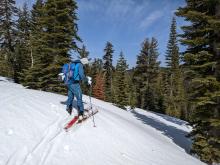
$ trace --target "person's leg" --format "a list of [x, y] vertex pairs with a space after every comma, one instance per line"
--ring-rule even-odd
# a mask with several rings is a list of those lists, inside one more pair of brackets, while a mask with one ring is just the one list
[[67, 105], [66, 109], [71, 116], [72, 111], [72, 107], [74, 96], [73, 89], [73, 85], [68, 85], [68, 94]]
[[74, 91], [74, 95], [75, 95], [77, 100], [77, 104], [79, 115], [83, 115], [84, 111], [84, 108], [82, 98], [82, 92], [80, 86], [80, 85], [78, 82], [77, 84], [73, 84], [74, 88], [73, 86]]

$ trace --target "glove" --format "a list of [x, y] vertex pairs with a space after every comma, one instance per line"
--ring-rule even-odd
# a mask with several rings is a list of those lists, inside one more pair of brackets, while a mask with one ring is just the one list
[[64, 81], [65, 76], [64, 73], [59, 73], [58, 76], [59, 81]]
[[92, 78], [88, 76], [87, 77], [87, 81], [88, 85], [92, 86], [91, 85], [92, 83]]

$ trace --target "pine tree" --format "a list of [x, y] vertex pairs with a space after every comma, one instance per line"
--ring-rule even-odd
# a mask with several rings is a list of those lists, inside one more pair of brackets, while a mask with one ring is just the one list
[[27, 5], [25, 2], [23, 8], [18, 10], [17, 31], [17, 36], [15, 50], [15, 54], [17, 58], [17, 71], [19, 74], [19, 81], [22, 82], [24, 81], [24, 76], [25, 78], [24, 71], [27, 69], [31, 67], [31, 62], [32, 60], [30, 46], [30, 16]]
[[64, 90], [60, 86], [58, 81], [57, 76], [60, 71], [62, 65], [70, 60], [70, 53], [69, 55], [70, 50], [78, 51], [78, 46], [76, 45], [76, 41], [81, 41], [77, 33], [77, 26], [76, 22], [77, 18], [76, 13], [77, 6], [75, 1], [71, 0], [49, 0], [45, 2], [44, 11], [45, 15], [42, 19], [43, 26], [46, 30], [41, 38], [44, 42], [45, 47], [44, 51], [45, 55], [44, 58], [44, 62], [48, 65], [44, 70], [44, 74], [42, 78], [43, 89], [47, 91], [61, 92]]
[[77, 7], [75, 1], [69, 0], [54, 0], [56, 1], [48, 0], [44, 4], [42, 0], [38, 0], [33, 7], [32, 13], [32, 17], [31, 50], [33, 58], [33, 66], [28, 70], [26, 70], [26, 75], [25, 80], [26, 84], [32, 86], [30, 87], [48, 91], [59, 92], [64, 93], [65, 88], [59, 85], [59, 83], [57, 79], [57, 75], [60, 71], [62, 64], [70, 61], [70, 56], [69, 52], [72, 50], [79, 51], [75, 41], [81, 41], [77, 33], [78, 27], [77, 29], [76, 19], [77, 21], [76, 12]]
[[164, 94], [166, 90], [165, 72], [165, 69], [161, 67], [160, 67], [158, 76], [157, 81], [155, 88], [157, 91], [158, 95], [157, 98], [158, 96], [157, 101], [158, 99], [157, 107], [157, 109], [158, 107], [157, 112], [165, 114], [165, 98]]
[[93, 62], [91, 64], [91, 68], [89, 74], [92, 78], [92, 86], [94, 86], [96, 82], [96, 78], [97, 74], [101, 72], [102, 74], [103, 70], [103, 64], [101, 59], [95, 58]]
[[176, 21], [175, 17], [173, 17], [170, 30], [170, 34], [168, 43], [167, 48], [166, 57], [166, 61], [168, 69], [167, 83], [169, 87], [168, 86], [169, 90], [165, 93], [166, 103], [166, 113], [172, 116], [179, 117], [179, 119], [182, 115], [183, 117], [182, 112], [185, 111], [184, 106], [184, 93], [183, 80], [179, 62], [180, 62], [179, 51], [177, 40], [176, 25]]
[[113, 45], [109, 42], [108, 41], [104, 50], [105, 53], [103, 57], [103, 65], [105, 80], [105, 100], [111, 102], [112, 102], [112, 78], [113, 70], [112, 59], [114, 50], [113, 49]]
[[211, 164], [213, 162], [220, 163], [220, 93], [219, 70], [219, 54], [220, 44], [219, 40], [220, 26], [220, 4], [219, 0], [208, 0], [204, 1], [200, 0], [196, 1], [192, 0], [186, 0], [186, 7], [180, 7], [176, 14], [183, 17], [187, 20], [191, 22], [191, 24], [187, 26], [183, 26], [182, 28], [184, 32], [181, 36], [182, 38], [181, 42], [188, 46], [188, 47], [184, 55], [184, 65], [189, 68], [187, 73], [188, 81], [189, 81], [191, 106], [193, 109], [193, 114], [189, 122], [193, 125], [193, 130], [191, 134], [193, 141], [192, 152], [197, 154], [202, 160]]
[[43, 0], [37, 0], [35, 4], [34, 3], [33, 8], [31, 11], [31, 15], [30, 26], [31, 30], [30, 37], [30, 47], [31, 67], [28, 67], [30, 68], [24, 70], [23, 77], [23, 82], [22, 80], [23, 85], [30, 87], [28, 88], [39, 89], [43, 89], [42, 80], [42, 76], [44, 72], [44, 70], [47, 66], [47, 63], [44, 63], [44, 52], [45, 46], [43, 42], [42, 37], [44, 33], [44, 29], [42, 21], [43, 16], [44, 18], [44, 13], [43, 9], [45, 4], [44, 5]]
[[95, 83], [93, 87], [93, 96], [98, 99], [103, 100], [105, 99], [104, 86], [104, 77], [102, 73], [100, 72], [98, 73], [97, 74], [95, 79]]
[[135, 93], [137, 94], [136, 98], [137, 98], [136, 102], [136, 106], [142, 108], [144, 108], [144, 93], [148, 87], [149, 83], [148, 84], [149, 79], [148, 78], [148, 73], [145, 71], [147, 71], [149, 66], [148, 67], [149, 61], [149, 50], [150, 46], [149, 39], [146, 39], [142, 44], [141, 52], [140, 53], [137, 57], [136, 67], [135, 67], [133, 79], [134, 79], [136, 91]]
[[170, 29], [169, 41], [168, 42], [166, 54], [166, 59], [167, 67], [170, 68], [174, 69], [179, 68], [179, 52], [178, 52], [179, 50], [177, 40], [176, 23], [176, 19], [177, 18], [173, 17]]
[[0, 74], [1, 76], [10, 77], [13, 75], [13, 71], [8, 62], [8, 57], [5, 53], [4, 50], [0, 50]]
[[136, 105], [136, 94], [137, 96], [136, 92], [135, 83], [133, 80], [134, 80], [134, 70], [135, 70], [133, 67], [132, 69], [128, 71], [127, 77], [126, 79], [128, 80], [126, 80], [128, 83], [128, 89], [127, 87], [128, 92], [127, 90], [128, 96], [128, 104], [132, 110], [133, 109], [134, 109]]
[[78, 58], [88, 58], [89, 54], [90, 53], [86, 50], [86, 46], [84, 44], [79, 52], [79, 54]]
[[128, 68], [128, 66], [124, 57], [123, 53], [121, 51], [119, 58], [117, 62], [115, 74], [115, 78], [116, 84], [115, 82], [115, 87], [116, 93], [115, 91], [116, 96], [115, 100], [117, 105], [121, 108], [125, 109], [125, 105], [126, 107], [128, 104], [128, 96], [127, 89], [128, 85], [126, 79], [127, 75], [126, 71]]
[[158, 52], [158, 41], [153, 37], [151, 41], [149, 52], [149, 78], [150, 78], [149, 81], [150, 83], [154, 83], [158, 80], [157, 79], [159, 72], [159, 68], [160, 62], [158, 60], [159, 53]]
[[159, 111], [159, 106], [158, 108], [159, 102], [158, 103], [159, 96], [158, 89], [156, 88], [159, 74], [159, 66], [160, 62], [158, 61], [157, 60], [159, 55], [158, 50], [158, 44], [157, 40], [153, 37], [150, 44], [149, 53], [149, 61], [147, 73], [148, 76], [147, 87], [145, 91], [145, 99], [144, 104], [145, 102], [144, 108], [153, 111]]
[[[2, 64], [7, 64], [2, 66], [1, 65], [3, 73], [2, 74], [6, 72], [11, 73], [13, 73], [12, 74], [8, 76], [12, 76], [14, 78], [15, 82], [18, 82], [17, 63], [16, 64], [17, 59], [14, 53], [15, 51], [15, 34], [16, 24], [14, 20], [13, 20], [16, 15], [17, 11], [17, 9], [15, 6], [15, 1], [13, 0], [1, 0], [0, 3], [0, 30], [1, 28], [0, 35], [0, 45], [1, 51], [0, 55], [1, 55], [0, 59]], [[7, 73], [3, 75], [6, 75], [7, 77]]]
[[159, 64], [160, 64], [157, 60], [159, 54], [157, 50], [157, 45], [158, 47], [157, 40], [153, 37], [150, 43], [148, 39], [147, 39], [143, 42], [141, 52], [139, 56], [137, 56], [137, 63], [134, 74], [134, 81], [136, 85], [137, 104], [137, 108], [138, 107], [148, 110], [155, 111], [160, 111], [159, 104], [159, 98], [160, 100], [159, 93], [159, 89], [157, 89], [157, 84], [159, 72]]

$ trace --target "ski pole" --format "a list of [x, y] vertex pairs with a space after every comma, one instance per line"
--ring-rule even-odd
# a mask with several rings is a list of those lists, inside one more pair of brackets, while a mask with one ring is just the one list
[[93, 122], [93, 126], [96, 127], [94, 116], [94, 114], [91, 100], [92, 88], [92, 83], [90, 86], [89, 98], [90, 100], [90, 107], [92, 111]]

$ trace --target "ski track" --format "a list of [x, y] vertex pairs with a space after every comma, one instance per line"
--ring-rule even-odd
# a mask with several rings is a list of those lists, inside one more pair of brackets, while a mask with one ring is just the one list
[[12, 154], [9, 158], [6, 163], [6, 165], [20, 165], [24, 164], [21, 162], [23, 162], [25, 158], [24, 153], [28, 154], [26, 153], [28, 153], [28, 149], [27, 146], [23, 146], [25, 147], [22, 147], [22, 149], [18, 150]]
[[[65, 105], [59, 104], [60, 100], [66, 97], [45, 92], [31, 90], [27, 90], [18, 85], [17, 86], [5, 83], [8, 87], [3, 88], [3, 93], [0, 98], [0, 106], [10, 108], [9, 112], [5, 111], [5, 113], [9, 113], [14, 116], [18, 114], [12, 112], [17, 108], [24, 109], [26, 113], [21, 114], [20, 119], [31, 122], [30, 116], [34, 113], [40, 118], [45, 120], [49, 123], [43, 127], [46, 128], [39, 133], [40, 138], [31, 144], [26, 144], [12, 152], [5, 162], [5, 165], [48, 165], [52, 164], [55, 155], [57, 155], [59, 148], [63, 146], [63, 140], [73, 141], [76, 135], [79, 136], [79, 133], [84, 133], [88, 129], [95, 129], [91, 132], [91, 136], [95, 136], [104, 143], [103, 136], [105, 135], [113, 140], [109, 141], [107, 147], [111, 146], [113, 150], [102, 155], [101, 156], [104, 162], [95, 162], [98, 164], [112, 164], [112, 160], [114, 160], [114, 164], [121, 165], [125, 164], [132, 165], [146, 165], [146, 158], [143, 158], [137, 155], [142, 153], [144, 150], [148, 156], [147, 161], [147, 165], [155, 165], [159, 162], [155, 159], [154, 155], [161, 154], [165, 155], [160, 155], [160, 159], [168, 160], [174, 164], [171, 160], [173, 158], [167, 158], [168, 155], [162, 153], [158, 147], [159, 146], [170, 143], [170, 139], [161, 134], [159, 134], [157, 130], [148, 125], [144, 125], [131, 114], [125, 111], [120, 111], [120, 113], [116, 110], [112, 110], [109, 108], [102, 108], [109, 104], [109, 107], [116, 107], [108, 103], [102, 103], [99, 105], [93, 104], [93, 107], [97, 107], [99, 111], [95, 116], [95, 121], [98, 128], [93, 128], [93, 118], [91, 117], [82, 123], [73, 125], [67, 132], [62, 128], [74, 117], [72, 116], [67, 116], [65, 109]], [[147, 150], [147, 146], [135, 146], [135, 140], [131, 139], [136, 137], [136, 140], [143, 140], [146, 136], [150, 142], [153, 138], [159, 143], [157, 145], [153, 144], [151, 147], [152, 150]], [[90, 148], [85, 143], [80, 147], [79, 154], [91, 155], [91, 151], [90, 149], [93, 144], [89, 144]], [[82, 156], [82, 158], [77, 160], [83, 164], [87, 164], [88, 160]], [[173, 142], [171, 145], [167, 145], [167, 149], [177, 147]], [[98, 152], [99, 153], [104, 150], [103, 146], [97, 146]], [[96, 135], [95, 133], [97, 129], [101, 130], [103, 135]], [[130, 142], [128, 146], [123, 147], [123, 140]], [[93, 164], [96, 160], [90, 157], [90, 160]], [[176, 152], [182, 152], [182, 148], [178, 148]], [[46, 112], [37, 110], [47, 108]], [[85, 103], [85, 104], [89, 104], [87, 97]], [[149, 136], [148, 130], [153, 130]], [[47, 117], [52, 113], [53, 113], [53, 117]], [[102, 124], [108, 126], [108, 130]], [[129, 139], [124, 139], [128, 137], [133, 137]], [[65, 150], [69, 150], [68, 145]], [[126, 130], [128, 127], [133, 129]], [[135, 130], [135, 136], [132, 130]], [[4, 85], [0, 83], [0, 87]], [[41, 101], [45, 98], [44, 102]], [[48, 113], [48, 116], [44, 115]], [[0, 128], [4, 130], [4, 127]], [[96, 142], [97, 144], [102, 144]]]
[[[47, 127], [43, 134], [43, 137], [37, 142], [36, 143], [32, 149], [29, 148], [29, 152], [27, 146], [22, 147], [24, 148], [19, 149], [13, 153], [11, 155], [6, 162], [6, 165], [23, 165], [27, 164], [28, 165], [32, 163], [30, 162], [35, 162], [34, 164], [38, 161], [34, 161], [34, 159], [39, 159], [40, 160], [39, 165], [43, 165], [51, 151], [60, 143], [56, 143], [56, 142], [58, 138], [61, 134], [63, 130], [62, 126], [63, 126], [67, 118], [63, 118], [63, 121], [59, 118], [51, 122], [51, 124], [47, 126]], [[4, 99], [1, 98], [0, 104], [1, 106], [5, 106], [6, 104], [10, 103], [11, 108], [13, 109], [19, 106], [24, 106], [23, 108], [29, 109], [30, 107], [31, 111], [27, 110], [27, 114], [23, 117], [27, 120], [31, 113], [39, 113], [43, 118], [44, 116], [42, 112], [36, 110], [38, 109], [48, 105], [49, 104], [45, 103], [44, 102], [42, 106], [42, 102], [38, 101], [38, 96], [33, 97], [30, 92], [25, 92], [27, 91], [17, 93], [17, 94], [12, 90], [7, 91], [6, 95], [2, 95]], [[28, 98], [26, 97], [30, 98], [29, 100], [25, 100], [25, 103], [23, 98]], [[38, 158], [42, 155], [42, 158]]]
[[[6, 160], [6, 165], [25, 165], [25, 164], [29, 165], [34, 162], [35, 165], [37, 161], [37, 164], [41, 165], [45, 164], [46, 161], [52, 151], [53, 151], [60, 140], [59, 138], [62, 134], [64, 122], [68, 119], [64, 117], [62, 121], [61, 118], [57, 118], [53, 121], [52, 121], [50, 125], [48, 125], [41, 138], [34, 146], [32, 149], [31, 149], [26, 146], [25, 146], [20, 149], [18, 149], [9, 156], [8, 160]], [[0, 104], [3, 108], [4, 107], [9, 103], [12, 110], [18, 107], [19, 106], [25, 106], [20, 108], [26, 109], [27, 114], [26, 115], [22, 117], [26, 120], [28, 120], [28, 117], [31, 116], [31, 113], [37, 113], [41, 115], [43, 118], [45, 115], [39, 111], [36, 110], [45, 106], [48, 107], [48, 103], [44, 102], [38, 100], [39, 96], [36, 94], [37, 95], [32, 95], [30, 90], [22, 90], [22, 92], [16, 92], [15, 87], [11, 88], [10, 85], [7, 85], [9, 89], [5, 88], [0, 92], [4, 93], [0, 99]], [[29, 98], [28, 100], [24, 100], [23, 98]], [[40, 161], [39, 163], [37, 159], [41, 160]], [[31, 111], [27, 110], [31, 108]], [[35, 159], [37, 160], [36, 162]]]
[[56, 121], [51, 123], [44, 132], [44, 134], [42, 138], [38, 141], [33, 149], [26, 155], [25, 159], [22, 164], [23, 165], [31, 165], [32, 162], [36, 162], [33, 164], [35, 165], [37, 161], [37, 165], [43, 165], [48, 164], [47, 162], [51, 160], [54, 152], [55, 152], [58, 146], [60, 145], [63, 138], [66, 134], [67, 133], [75, 132], [79, 127], [81, 125], [76, 125], [73, 127], [67, 132], [63, 129], [65, 124], [74, 117], [72, 116], [68, 116], [70, 117], [56, 119]]
[[[24, 162], [23, 163], [24, 165], [26, 164], [28, 165], [32, 163], [30, 162], [36, 162], [39, 160], [41, 161], [36, 164], [43, 165], [45, 164], [45, 162], [50, 154], [57, 145], [59, 145], [59, 138], [62, 136], [63, 132], [63, 128], [59, 127], [61, 126], [64, 120], [61, 120], [59, 117], [58, 119], [57, 119], [50, 124], [44, 132], [43, 137], [36, 143], [35, 147], [31, 150], [26, 157]], [[40, 155], [38, 154], [41, 153]]]

